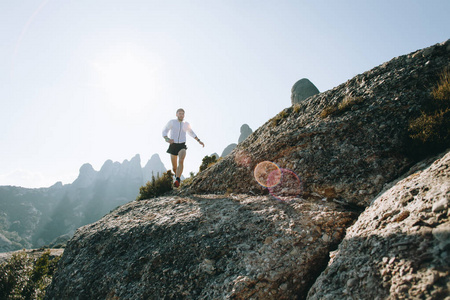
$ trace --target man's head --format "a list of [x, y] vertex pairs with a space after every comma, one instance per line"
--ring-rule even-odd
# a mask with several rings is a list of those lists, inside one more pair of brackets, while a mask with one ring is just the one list
[[184, 109], [180, 108], [179, 108], [176, 113], [176, 115], [179, 121], [183, 121], [185, 113]]

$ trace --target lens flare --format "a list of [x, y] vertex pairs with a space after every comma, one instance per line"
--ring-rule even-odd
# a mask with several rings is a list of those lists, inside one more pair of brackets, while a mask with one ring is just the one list
[[271, 195], [279, 200], [284, 201], [288, 201], [298, 197], [302, 193], [303, 189], [303, 185], [299, 177], [292, 171], [288, 169], [280, 168], [281, 175], [281, 179], [277, 185], [268, 188]]
[[254, 172], [254, 176], [257, 182], [261, 185], [268, 188], [274, 187], [279, 184], [282, 176], [282, 173], [280, 169], [275, 163], [268, 161], [264, 161], [262, 162], [261, 162], [255, 167]]

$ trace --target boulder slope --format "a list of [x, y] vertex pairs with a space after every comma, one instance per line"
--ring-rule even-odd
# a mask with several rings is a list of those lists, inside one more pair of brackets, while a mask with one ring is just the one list
[[[440, 299], [448, 294], [448, 200], [449, 154], [439, 161], [443, 163], [421, 173], [427, 180], [421, 181], [415, 171], [412, 186], [407, 185], [408, 179], [383, 193], [388, 183], [396, 180], [419, 160], [420, 156], [408, 154], [408, 124], [410, 119], [418, 116], [441, 72], [450, 62], [450, 43], [446, 42], [393, 60], [361, 75], [330, 91], [310, 97], [301, 103], [285, 110], [257, 130], [221, 161], [196, 176], [191, 185], [174, 194], [150, 200], [129, 203], [115, 210], [97, 222], [79, 229], [69, 243], [59, 263], [59, 268], [47, 292], [46, 299], [305, 299], [309, 293], [310, 298], [364, 298], [368, 295], [395, 299], [415, 294], [425, 288], [428, 298]], [[263, 161], [269, 161], [264, 168], [272, 172], [266, 176], [268, 189], [259, 185], [253, 175]], [[274, 178], [280, 180], [277, 185], [270, 185]], [[366, 211], [358, 218], [362, 210], [367, 207]]]
[[450, 65], [450, 40], [444, 43], [396, 58], [360, 75], [333, 89], [308, 98], [300, 103], [286, 109], [258, 129], [221, 161], [196, 177], [191, 188], [193, 193], [223, 193], [229, 191], [244, 193], [252, 192], [261, 193], [266, 192], [254, 178], [253, 171], [259, 162], [272, 161], [282, 168], [291, 170], [298, 175], [303, 185], [303, 192], [307, 194], [315, 193], [328, 198], [364, 207], [380, 192], [384, 184], [397, 178], [421, 158], [410, 151], [416, 149], [410, 138], [409, 125], [411, 121], [420, 116], [422, 111], [429, 101], [432, 89], [438, 84], [440, 75], [445, 68]]
[[292, 200], [288, 202], [279, 201], [270, 196], [228, 195], [210, 195], [170, 196], [126, 204], [94, 224], [80, 228], [70, 242], [60, 262], [58, 271], [47, 293], [47, 299], [238, 299], [305, 299], [308, 292], [310, 299], [338, 299], [344, 297], [363, 299], [389, 298], [393, 299], [424, 295], [429, 299], [442, 299], [449, 294], [448, 283], [449, 268], [448, 259], [450, 222], [448, 217], [450, 165], [450, 152], [425, 171], [420, 172], [421, 164], [413, 174], [379, 196], [348, 231], [347, 235], [337, 252], [332, 253], [329, 265], [310, 290], [310, 288], [327, 263], [330, 253], [342, 239], [346, 229], [359, 213], [350, 211], [333, 202], [315, 198]]
[[335, 247], [344, 236], [346, 227], [353, 221], [355, 214], [341, 208], [336, 204], [319, 200], [294, 200], [288, 204], [266, 196], [234, 195], [230, 196], [208, 195], [187, 196], [171, 196], [126, 204], [94, 224], [84, 227], [78, 231], [68, 245], [59, 266], [59, 270], [47, 294], [49, 299], [104, 299], [116, 296], [120, 299], [223, 299], [228, 298], [247, 299], [251, 297], [275, 299], [290, 299], [306, 293], [328, 261], [328, 252]]

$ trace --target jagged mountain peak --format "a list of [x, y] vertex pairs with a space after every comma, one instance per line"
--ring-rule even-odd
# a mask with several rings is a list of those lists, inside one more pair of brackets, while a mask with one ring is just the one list
[[91, 164], [87, 163], [84, 163], [80, 168], [79, 176], [77, 178], [73, 183], [74, 186], [82, 187], [86, 187], [87, 186], [96, 179], [97, 171], [95, 171]]
[[[122, 163], [109, 159], [105, 161], [99, 171], [95, 170], [91, 164], [87, 163], [82, 165], [77, 179], [71, 184], [64, 185], [59, 181], [49, 188], [27, 189], [19, 187], [0, 187], [0, 204], [2, 208], [0, 233], [7, 237], [11, 243], [0, 243], [0, 252], [32, 247], [38, 248], [56, 241], [72, 236], [76, 228], [95, 221], [114, 208], [135, 199], [139, 192], [139, 188], [151, 179], [151, 175], [165, 172], [165, 168], [157, 155], [152, 157], [153, 163], [147, 164], [146, 168], [141, 168], [140, 154]], [[16, 210], [21, 210], [21, 214], [17, 215]]]
[[137, 154], [130, 160], [125, 159], [122, 163], [122, 165], [131, 165], [135, 166], [137, 165], [141, 166], [141, 159], [139, 154]]
[[154, 177], [161, 176], [167, 170], [163, 163], [162, 162], [159, 155], [157, 154], [153, 154], [149, 160], [147, 162], [143, 169], [143, 174], [145, 182], [146, 181], [151, 180], [152, 176], [156, 176]]
[[89, 174], [96, 171], [94, 170], [93, 166], [89, 163], [86, 163], [81, 166], [79, 172], [80, 170], [80, 175]]
[[160, 158], [159, 154], [156, 153], [152, 155], [150, 159], [150, 161], [155, 160], [160, 160]]

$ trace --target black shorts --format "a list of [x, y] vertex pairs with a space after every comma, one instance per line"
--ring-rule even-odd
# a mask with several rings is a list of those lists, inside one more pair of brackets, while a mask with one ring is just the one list
[[166, 152], [177, 156], [180, 150], [185, 149], [187, 149], [187, 147], [185, 143], [171, 143], [167, 151]]

